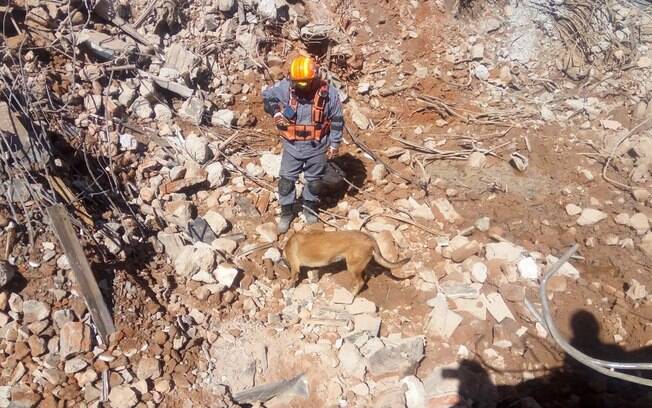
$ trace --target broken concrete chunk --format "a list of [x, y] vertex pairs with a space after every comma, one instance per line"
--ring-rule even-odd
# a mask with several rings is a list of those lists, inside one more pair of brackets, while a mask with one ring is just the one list
[[112, 407], [117, 408], [131, 408], [137, 405], [139, 401], [137, 395], [131, 387], [124, 385], [118, 385], [120, 386], [112, 387], [108, 397]]
[[65, 359], [69, 356], [90, 351], [92, 339], [91, 338], [90, 328], [82, 322], [69, 322], [64, 324], [60, 331], [59, 340], [59, 352], [62, 358]]
[[[560, 268], [557, 273], [572, 279], [579, 279], [580, 273], [573, 265], [566, 261]], [[546, 262], [549, 269], [551, 267], [560, 259], [552, 255], [546, 255]]]
[[508, 318], [515, 320], [515, 319], [511, 311], [499, 293], [494, 292], [490, 294], [486, 295], [486, 303], [487, 309], [497, 322], [500, 323], [505, 319]]
[[4, 287], [8, 283], [13, 279], [16, 274], [17, 270], [16, 266], [15, 266], [4, 260], [0, 260], [0, 288]]
[[453, 334], [463, 319], [460, 315], [450, 310], [449, 309], [446, 297], [443, 293], [439, 293], [430, 304], [433, 308], [428, 318], [428, 322], [427, 326], [430, 333], [446, 340]]
[[353, 301], [354, 297], [352, 293], [345, 289], [340, 287], [336, 287], [338, 288], [335, 288], [333, 297], [332, 302], [336, 304], [343, 304], [350, 305]]
[[455, 224], [463, 220], [461, 216], [457, 212], [452, 205], [446, 198], [440, 198], [432, 201], [433, 204], [442, 215], [446, 221], [450, 223]]
[[228, 288], [232, 287], [241, 272], [232, 264], [224, 263], [225, 264], [220, 264], [214, 272], [214, 275], [218, 282]]
[[46, 303], [34, 300], [27, 300], [23, 302], [23, 324], [28, 324], [33, 322], [40, 321], [45, 319], [49, 316], [50, 312], [50, 306]]
[[189, 278], [199, 271], [199, 267], [194, 261], [193, 255], [194, 256], [195, 249], [192, 245], [187, 245], [182, 248], [178, 256], [173, 260], [176, 273], [181, 276]]
[[214, 233], [218, 236], [225, 232], [228, 229], [229, 225], [228, 221], [219, 213], [213, 210], [209, 210], [203, 217], [208, 224]]
[[179, 255], [183, 248], [184, 242], [182, 238], [182, 234], [178, 233], [171, 234], [160, 231], [157, 236], [158, 239], [162, 244], [166, 253], [170, 259], [175, 259]]
[[607, 214], [599, 210], [591, 208], [584, 208], [580, 216], [576, 221], [578, 225], [583, 226], [590, 226], [595, 224], [607, 218]]
[[268, 223], [262, 224], [256, 227], [256, 231], [260, 236], [263, 242], [271, 243], [276, 241], [278, 237], [276, 225], [272, 222]]
[[458, 312], [460, 311], [468, 313], [474, 317], [480, 320], [486, 320], [486, 312], [487, 312], [485, 295], [480, 295], [479, 299], [455, 299], [454, 302]]
[[154, 113], [150, 103], [145, 97], [139, 96], [134, 101], [131, 105], [130, 109], [134, 112], [135, 115], [141, 119], [147, 119], [151, 118]]
[[418, 336], [394, 341], [385, 341], [385, 347], [370, 355], [368, 359], [368, 369], [369, 373], [375, 380], [395, 376], [400, 378], [409, 375], [415, 375], [420, 361], [424, 358], [424, 337]]
[[405, 395], [407, 408], [426, 408], [426, 392], [423, 384], [420, 379], [413, 375], [404, 377], [400, 382], [404, 385], [405, 391]]
[[269, 153], [265, 153], [261, 155], [260, 164], [263, 169], [265, 174], [273, 178], [278, 178], [279, 176], [281, 164], [281, 156], [279, 153], [278, 155]]
[[356, 297], [354, 301], [346, 306], [347, 312], [354, 315], [359, 314], [365, 314], [376, 313], [377, 307], [375, 303], [364, 298], [360, 297]]
[[365, 360], [360, 353], [357, 347], [353, 343], [345, 342], [340, 349], [338, 353], [338, 358], [343, 372], [349, 376], [363, 381], [366, 370], [366, 364]]
[[509, 263], [515, 264], [521, 257], [524, 250], [523, 248], [508, 242], [499, 242], [495, 243], [487, 243], [485, 247], [485, 254], [487, 260], [501, 259]]
[[185, 148], [187, 153], [193, 160], [199, 164], [203, 164], [212, 158], [213, 154], [209, 147], [207, 138], [202, 137], [198, 136], [193, 133], [188, 135], [185, 141]]
[[144, 357], [140, 359], [137, 367], [136, 372], [137, 377], [142, 380], [153, 380], [161, 376], [161, 362], [154, 358], [148, 357]]
[[235, 114], [232, 110], [226, 109], [222, 109], [213, 113], [211, 117], [211, 124], [214, 126], [220, 126], [230, 128], [232, 127], [235, 120]]
[[362, 314], [358, 315], [355, 315], [353, 319], [354, 323], [354, 332], [360, 332], [364, 331], [369, 333], [370, 336], [375, 337], [379, 335], [381, 323], [381, 318], [367, 314]]
[[88, 29], [83, 29], [77, 37], [77, 44], [85, 46], [97, 56], [106, 60], [112, 59], [117, 56], [129, 52], [136, 51], [136, 48], [116, 38], [106, 34]]
[[177, 43], [173, 43], [166, 51], [165, 60], [165, 67], [172, 68], [179, 72], [182, 75], [189, 73], [195, 65], [199, 63], [200, 58]]
[[198, 127], [202, 122], [202, 121], [205, 110], [204, 101], [197, 97], [191, 97], [184, 101], [179, 112], [179, 116], [189, 121]]

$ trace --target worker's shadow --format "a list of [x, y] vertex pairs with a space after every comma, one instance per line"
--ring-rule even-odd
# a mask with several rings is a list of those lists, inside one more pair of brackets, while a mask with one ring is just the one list
[[348, 153], [346, 153], [331, 160], [322, 181], [324, 190], [322, 194], [322, 201], [325, 208], [331, 208], [336, 206], [346, 195], [353, 196], [357, 195], [363, 187], [367, 175], [365, 167], [360, 159]]
[[[500, 370], [485, 362], [479, 354], [474, 360], [461, 360], [456, 367], [444, 369], [442, 373], [443, 379], [455, 379], [458, 383], [457, 392], [460, 401], [451, 400], [450, 407], [497, 408], [575, 408], [589, 408], [652, 407], [652, 394], [648, 387], [605, 376], [585, 366], [567, 355], [563, 357], [561, 366], [551, 370], [545, 375], [513, 385], [495, 385], [490, 376], [490, 372], [519, 375], [522, 371]], [[571, 319], [572, 336], [569, 342], [576, 348], [592, 357], [615, 362], [632, 362], [647, 363], [652, 362], [652, 349], [648, 347], [629, 352], [617, 345], [605, 343], [600, 340], [600, 325], [591, 313], [579, 310]], [[647, 373], [630, 371], [627, 373], [649, 377]], [[424, 382], [428, 394], [428, 381], [426, 376]], [[531, 350], [530, 355], [535, 356], [535, 352]], [[534, 365], [539, 361], [531, 361]]]

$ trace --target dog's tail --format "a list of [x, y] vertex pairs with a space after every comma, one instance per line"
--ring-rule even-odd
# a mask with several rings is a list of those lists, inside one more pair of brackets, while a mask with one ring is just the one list
[[[375, 262], [380, 265], [390, 270], [400, 267], [404, 265], [410, 261], [410, 257], [405, 258], [396, 262], [392, 262], [383, 257], [377, 242], [373, 239], [374, 246], [373, 257]], [[402, 279], [410, 278], [415, 275], [409, 276], [397, 276], [392, 273], [393, 276], [397, 278]]]

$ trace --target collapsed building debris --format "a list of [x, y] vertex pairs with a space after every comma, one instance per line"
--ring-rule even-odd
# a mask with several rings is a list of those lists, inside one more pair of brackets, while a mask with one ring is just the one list
[[[565, 406], [581, 388], [542, 399], [539, 393], [526, 394], [515, 385], [543, 379], [564, 361], [549, 321], [538, 316], [539, 305], [551, 307], [557, 321], [572, 321], [574, 308], [591, 309], [615, 344], [632, 348], [647, 346], [649, 332], [627, 315], [630, 308], [647, 317], [651, 282], [645, 273], [652, 247], [649, 183], [652, 153], [650, 142], [650, 8], [630, 1], [566, 1], [506, 2], [488, 8], [480, 2], [452, 2], [457, 20], [443, 12], [451, 2], [378, 2], [231, 0], [200, 1], [24, 1], [0, 6], [4, 18], [0, 92], [0, 406], [73, 405], [125, 407], [169, 405], [230, 407], [247, 406], [447, 407], [462, 404], [496, 407], [498, 393], [517, 394], [521, 405]], [[367, 287], [355, 298], [344, 275], [309, 273], [297, 286], [290, 287], [282, 253], [284, 238], [275, 229], [281, 156], [275, 132], [259, 101], [262, 88], [285, 76], [287, 62], [295, 53], [311, 53], [319, 59], [325, 77], [338, 88], [347, 119], [344, 153], [328, 165], [334, 188], [318, 214], [326, 229], [361, 229], [373, 235], [388, 260], [411, 254], [404, 280], [391, 280], [369, 266]], [[554, 278], [543, 274], [570, 243], [579, 243], [582, 256], [565, 259]], [[531, 305], [540, 283], [549, 291]]]

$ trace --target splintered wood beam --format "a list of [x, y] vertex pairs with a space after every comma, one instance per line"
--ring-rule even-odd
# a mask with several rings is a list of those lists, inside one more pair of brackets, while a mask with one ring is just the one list
[[110, 313], [101, 293], [79, 240], [75, 233], [67, 212], [64, 206], [60, 204], [56, 204], [47, 208], [47, 212], [54, 230], [55, 234], [59, 240], [67, 257], [76, 281], [79, 286], [86, 303], [103, 343], [107, 344], [108, 336], [115, 332], [115, 327]]

